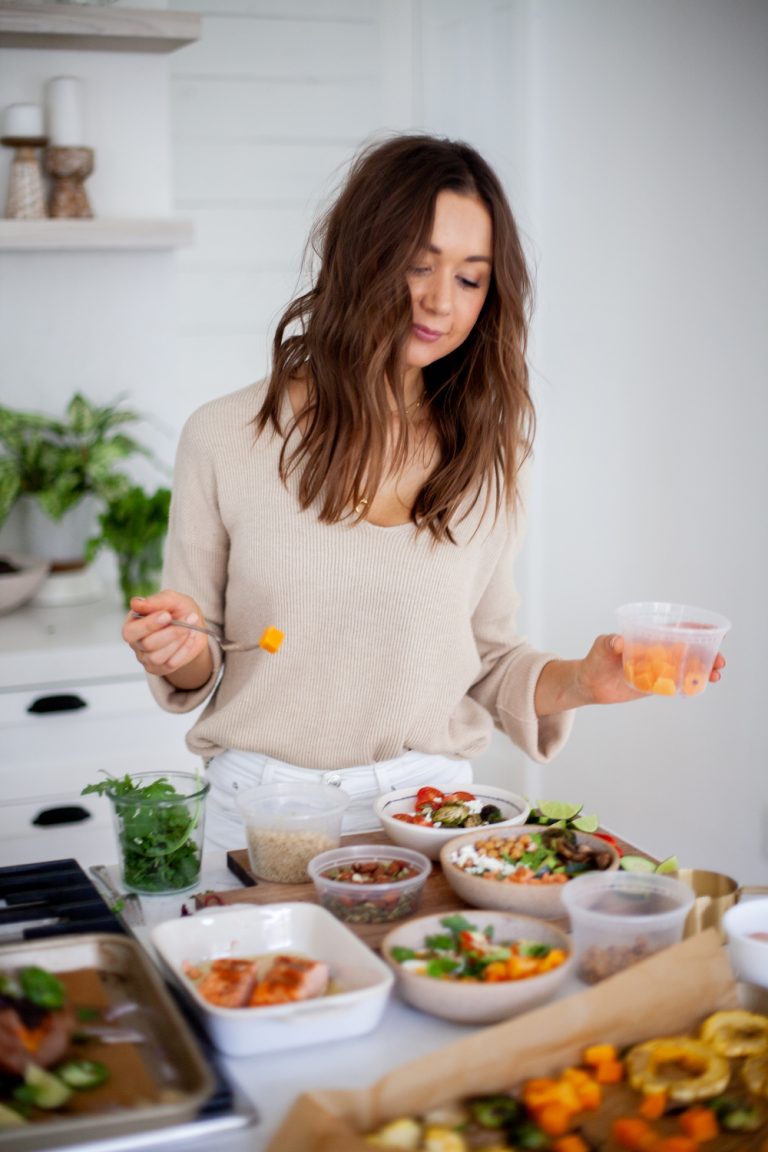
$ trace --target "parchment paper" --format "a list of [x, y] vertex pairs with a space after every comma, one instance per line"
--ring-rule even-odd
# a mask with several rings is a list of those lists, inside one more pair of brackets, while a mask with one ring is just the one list
[[[587, 990], [549, 1004], [504, 1023], [484, 1028], [422, 1059], [398, 1066], [365, 1090], [339, 1090], [303, 1093], [297, 1100], [268, 1147], [268, 1152], [366, 1152], [370, 1147], [358, 1135], [395, 1116], [421, 1114], [426, 1110], [470, 1094], [509, 1090], [528, 1077], [553, 1073], [572, 1063], [578, 1063], [585, 1045], [599, 1041], [625, 1046], [651, 1037], [694, 1031], [704, 1016], [719, 1009], [739, 1006], [738, 988], [725, 950], [713, 928], [653, 956]], [[716, 1142], [706, 1146], [714, 1152], [744, 1145]]]

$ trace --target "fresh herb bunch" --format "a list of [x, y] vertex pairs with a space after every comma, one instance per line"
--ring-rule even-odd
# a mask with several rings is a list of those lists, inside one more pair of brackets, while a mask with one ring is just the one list
[[87, 541], [85, 558], [89, 563], [103, 547], [108, 547], [116, 554], [120, 586], [124, 605], [127, 609], [133, 596], [148, 596], [158, 590], [163, 557], [163, 548], [167, 531], [171, 494], [168, 488], [162, 487], [148, 494], [140, 486], [134, 486], [109, 501], [106, 508], [98, 517], [100, 532]]
[[147, 784], [136, 783], [128, 774], [121, 778], [111, 777], [85, 787], [81, 793], [106, 795], [113, 803], [117, 819], [123, 859], [123, 872], [125, 885], [139, 892], [156, 893], [179, 891], [192, 887], [199, 879], [202, 850], [194, 835], [202, 818], [202, 798], [198, 796], [193, 802], [179, 794], [167, 778], [160, 777]]

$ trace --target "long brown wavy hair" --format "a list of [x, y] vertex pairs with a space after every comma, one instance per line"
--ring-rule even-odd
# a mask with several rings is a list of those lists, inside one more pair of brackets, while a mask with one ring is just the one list
[[[406, 276], [418, 253], [430, 243], [437, 195], [444, 190], [478, 197], [490, 212], [493, 239], [492, 272], [487, 298], [472, 332], [459, 348], [424, 369], [423, 380], [439, 451], [436, 465], [417, 497], [410, 517], [419, 529], [428, 529], [437, 540], [452, 539], [451, 520], [466, 516], [481, 495], [494, 501], [497, 515], [503, 500], [515, 504], [518, 470], [531, 449], [535, 424], [526, 359], [532, 285], [516, 225], [501, 183], [486, 161], [467, 143], [411, 133], [368, 145], [355, 159], [339, 195], [312, 230], [305, 255], [311, 286], [287, 307], [278, 324], [273, 343], [273, 364], [266, 399], [255, 421], [259, 433], [270, 423], [285, 437], [279, 467], [284, 482], [300, 465], [299, 500], [303, 509], [318, 501], [320, 521], [336, 523], [374, 494], [388, 467], [390, 397], [394, 395], [403, 428], [408, 429], [402, 390], [403, 356], [412, 325], [412, 307]], [[308, 381], [308, 402], [286, 430], [281, 427], [280, 415], [287, 388], [296, 377]], [[396, 444], [395, 461], [405, 458], [407, 430]], [[300, 424], [302, 433], [288, 448], [290, 435]]]

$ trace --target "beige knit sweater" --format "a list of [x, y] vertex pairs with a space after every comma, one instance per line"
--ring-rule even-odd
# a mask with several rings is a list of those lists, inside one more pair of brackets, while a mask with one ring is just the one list
[[279, 438], [268, 430], [256, 441], [252, 421], [265, 393], [261, 383], [206, 404], [191, 416], [182, 432], [177, 455], [163, 585], [189, 594], [199, 603], [208, 623], [235, 640], [256, 643], [265, 627], [273, 624], [285, 633], [284, 643], [275, 656], [259, 651], [223, 656], [213, 641], [214, 672], [208, 684], [194, 692], [179, 691], [162, 678], [149, 677], [156, 700], [170, 712], [185, 712], [209, 701], [187, 736], [190, 750], [207, 758], [226, 748], [257, 751], [302, 767], [330, 770], [392, 759], [409, 749], [471, 759], [487, 746], [494, 723], [534, 760], [545, 761], [559, 750], [571, 729], [571, 712], [538, 721], [532, 704], [539, 671], [554, 656], [534, 650], [515, 634], [516, 594], [512, 577], [516, 540], [511, 519], [477, 509], [455, 529], [458, 544], [439, 543], [410, 524], [387, 528], [361, 523], [321, 524], [311, 510], [300, 511], [293, 477], [286, 488], [278, 477]]

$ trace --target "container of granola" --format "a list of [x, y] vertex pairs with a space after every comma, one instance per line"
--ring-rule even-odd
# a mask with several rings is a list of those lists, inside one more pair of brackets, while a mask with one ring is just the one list
[[238, 809], [245, 825], [248, 856], [251, 869], [256, 876], [264, 880], [283, 883], [302, 883], [308, 881], [308, 864], [313, 857], [339, 845], [343, 815], [350, 802], [350, 797], [340, 788], [324, 783], [311, 784], [279, 783], [259, 786], [241, 795], [238, 800]]
[[594, 984], [681, 940], [685, 921], [695, 899], [690, 887], [674, 877], [652, 873], [631, 873], [617, 871], [609, 873], [589, 873], [575, 879], [563, 890], [562, 899], [570, 919], [577, 976], [587, 984]]

